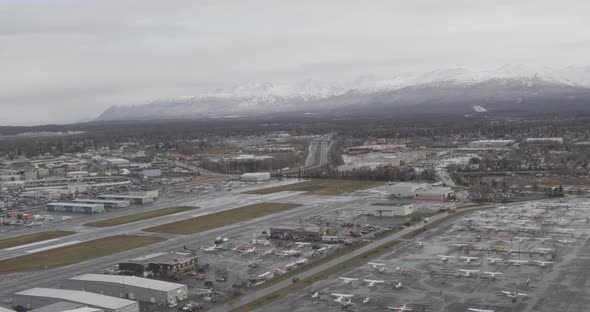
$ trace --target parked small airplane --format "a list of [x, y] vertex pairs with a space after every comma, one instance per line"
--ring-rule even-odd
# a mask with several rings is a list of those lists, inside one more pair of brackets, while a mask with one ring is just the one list
[[342, 277], [338, 277], [343, 281], [342, 283], [346, 285], [352, 285], [353, 280], [354, 281], [356, 281], [359, 279], [357, 278], [352, 278]]
[[488, 256], [487, 260], [489, 264], [496, 264], [497, 262], [503, 260], [500, 258], [489, 258]]
[[464, 270], [462, 269], [457, 271], [462, 272], [465, 274], [460, 276], [468, 277], [472, 277], [474, 273], [476, 273], [480, 271], [478, 270]]
[[545, 267], [554, 263], [550, 261], [532, 261], [534, 262], [538, 264], [539, 264], [540, 267]]
[[362, 303], [365, 304], [370, 302], [371, 298], [367, 297], [363, 299]]
[[513, 302], [516, 302], [517, 298], [521, 296], [528, 296], [527, 294], [521, 293], [514, 291], [513, 292], [507, 291], [502, 291], [506, 296], [513, 299]]
[[490, 279], [495, 279], [496, 277], [496, 276], [504, 274], [501, 272], [484, 272], [484, 274], [488, 274]]
[[471, 257], [461, 256], [460, 258], [465, 260], [466, 263], [471, 263], [476, 260], [480, 260], [479, 259], [478, 257]]
[[311, 243], [299, 242], [295, 242], [295, 246], [296, 244], [298, 248], [301, 248], [306, 246], [311, 245]]
[[367, 263], [371, 266], [371, 268], [379, 272], [384, 272], [386, 264], [382, 263], [376, 263], [371, 262]]
[[[353, 296], [354, 295], [348, 294], [346, 294], [332, 293], [332, 296], [335, 296], [334, 302], [340, 303], [344, 307], [349, 305], [350, 303], [351, 305], [351, 300]], [[347, 301], [345, 301], [346, 298], [350, 299]]]
[[214, 246], [206, 247], [201, 247], [200, 249], [207, 252], [212, 252], [217, 251], [221, 248], [217, 245], [212, 245]]
[[372, 287], [376, 286], [376, 284], [384, 283], [384, 281], [382, 280], [373, 280], [365, 279], [362, 281], [366, 282], [368, 287]]
[[455, 258], [455, 256], [440, 255], [436, 255], [443, 261], [441, 262], [447, 262], [449, 258]]
[[396, 289], [400, 289], [404, 287], [403, 286], [402, 282], [398, 282], [398, 283], [394, 285], [395, 290]]
[[393, 310], [399, 312], [408, 311], [412, 311], [412, 309], [407, 307], [407, 304], [405, 304], [401, 307], [387, 307], [388, 309]]

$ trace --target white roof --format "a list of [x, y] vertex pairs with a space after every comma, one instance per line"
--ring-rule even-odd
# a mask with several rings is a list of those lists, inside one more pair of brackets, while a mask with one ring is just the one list
[[102, 295], [89, 292], [62, 289], [44, 288], [34, 288], [17, 293], [14, 295], [31, 296], [42, 297], [58, 299], [80, 303], [103, 308], [115, 310], [132, 305], [137, 305], [136, 301]]
[[8, 309], [0, 306], [0, 312], [14, 312], [14, 310]]
[[148, 198], [153, 198], [153, 196], [143, 196], [137, 195], [119, 194], [102, 194], [104, 195], [100, 195], [97, 197], [115, 198], [128, 198], [130, 199], [135, 198], [139, 198], [143, 199]]
[[101, 205], [97, 204], [80, 203], [76, 202], [50, 202], [52, 203], [48, 203], [48, 205], [52, 205], [69, 206], [81, 207], [98, 208], [103, 208]]
[[96, 274], [86, 274], [70, 278], [70, 280], [86, 281], [91, 282], [102, 282], [118, 284], [135, 287], [142, 288], [157, 290], [162, 291], [171, 291], [176, 290], [180, 288], [186, 288], [186, 286], [182, 284], [175, 283], [139, 277], [131, 276], [114, 275]]
[[128, 203], [128, 201], [122, 200], [110, 200], [92, 199], [74, 199], [73, 201], [77, 203], [116, 203], [123, 204]]
[[82, 308], [78, 308], [70, 310], [62, 311], [65, 312], [101, 312], [104, 310], [88, 307], [80, 307]]

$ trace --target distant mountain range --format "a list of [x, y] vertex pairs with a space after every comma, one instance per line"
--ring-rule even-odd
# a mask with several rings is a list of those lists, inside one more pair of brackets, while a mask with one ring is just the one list
[[498, 111], [538, 111], [542, 112], [563, 111], [590, 111], [590, 67], [568, 67], [559, 69], [539, 68], [517, 65], [503, 67], [489, 71], [473, 71], [463, 68], [444, 69], [421, 74], [402, 75], [385, 78], [365, 77], [346, 82], [328, 84], [309, 81], [292, 86], [263, 83], [249, 83], [232, 89], [176, 98], [156, 100], [148, 104], [129, 106], [112, 106], [99, 116], [95, 121], [136, 120], [152, 120], [156, 119], [249, 116], [289, 112], [312, 113], [373, 113], [434, 112], [479, 113]]

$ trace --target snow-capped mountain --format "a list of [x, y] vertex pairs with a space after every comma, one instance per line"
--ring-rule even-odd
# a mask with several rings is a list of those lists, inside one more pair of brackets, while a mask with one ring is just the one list
[[131, 106], [113, 106], [101, 114], [96, 120], [100, 121], [113, 120], [144, 120], [148, 119], [235, 116], [242, 116], [291, 111], [310, 111], [344, 109], [365, 109], [377, 106], [383, 109], [412, 106], [420, 107], [428, 103], [440, 105], [454, 105], [462, 102], [470, 111], [475, 106], [481, 105], [487, 109], [494, 109], [494, 102], [523, 104], [550, 98], [557, 102], [560, 98], [578, 101], [584, 99], [590, 87], [590, 67], [569, 67], [558, 69], [520, 65], [507, 65], [496, 69], [476, 71], [460, 67], [435, 70], [430, 72], [392, 75], [388, 77], [366, 76], [345, 81], [325, 82], [309, 80], [294, 85], [251, 82], [228, 89], [207, 92], [198, 95], [156, 100], [147, 104]]

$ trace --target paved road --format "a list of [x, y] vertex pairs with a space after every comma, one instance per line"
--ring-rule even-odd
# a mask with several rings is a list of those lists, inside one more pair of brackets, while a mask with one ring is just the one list
[[[404, 235], [427, 225], [423, 223], [419, 223], [382, 239], [373, 242], [366, 246], [356, 250], [334, 260], [306, 271], [298, 275], [299, 279], [304, 279], [325, 270], [338, 265], [346, 261], [372, 249], [383, 245], [393, 241], [398, 240]], [[274, 285], [249, 294], [239, 299], [228, 304], [213, 308], [209, 311], [216, 312], [228, 312], [271, 294], [288, 286], [293, 282], [290, 280], [286, 280]], [[446, 216], [446, 214], [440, 214], [430, 218], [430, 222], [433, 222]], [[468, 211], [480, 208], [480, 207], [464, 209]]]

